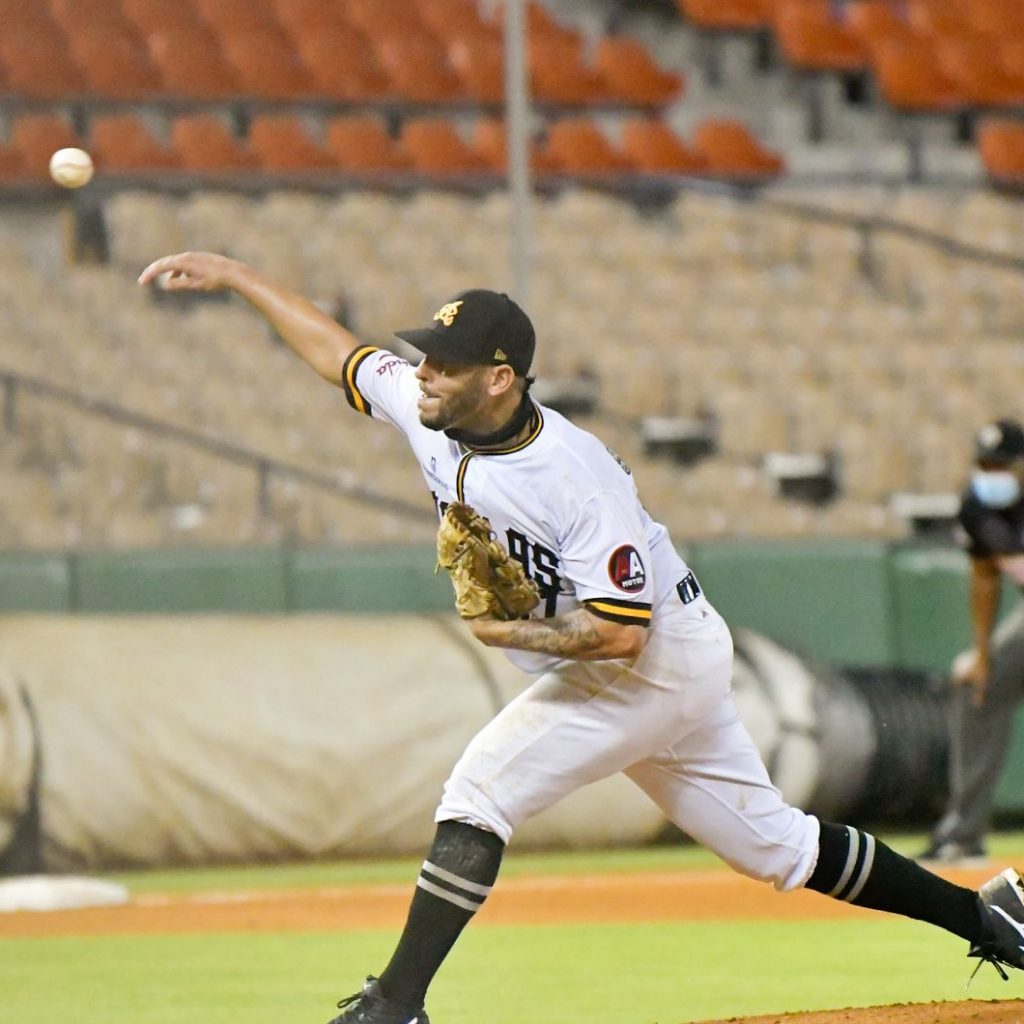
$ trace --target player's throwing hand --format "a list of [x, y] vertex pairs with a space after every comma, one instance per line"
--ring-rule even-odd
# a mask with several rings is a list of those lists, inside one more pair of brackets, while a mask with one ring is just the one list
[[147, 285], [157, 280], [165, 291], [214, 291], [233, 286], [238, 272], [244, 267], [239, 262], [217, 254], [202, 252], [187, 252], [161, 258], [147, 266], [138, 279], [139, 285]]

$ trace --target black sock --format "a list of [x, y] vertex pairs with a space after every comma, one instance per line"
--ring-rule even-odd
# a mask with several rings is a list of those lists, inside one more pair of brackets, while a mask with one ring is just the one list
[[973, 943], [981, 939], [982, 922], [975, 892], [947, 881], [897, 853], [870, 834], [848, 826], [822, 822], [818, 862], [805, 887], [858, 906], [895, 913], [937, 925]]
[[504, 848], [502, 840], [492, 833], [460, 822], [446, 821], [438, 825], [433, 844], [421, 870], [404, 930], [391, 960], [379, 979], [383, 995], [397, 1002], [417, 1009], [423, 1005], [428, 986], [462, 930], [485, 900], [497, 876]]

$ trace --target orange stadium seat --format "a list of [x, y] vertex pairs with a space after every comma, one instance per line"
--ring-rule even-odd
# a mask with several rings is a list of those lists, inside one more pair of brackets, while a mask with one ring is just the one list
[[1024, 123], [1015, 120], [995, 119], [984, 119], [977, 128], [977, 147], [983, 166], [990, 179], [998, 184], [1024, 185]]
[[374, 174], [403, 172], [412, 168], [412, 162], [409, 156], [387, 132], [381, 120], [377, 116], [368, 115], [364, 116], [337, 116], [328, 122], [324, 148], [330, 153], [338, 167], [346, 171]]
[[137, 29], [141, 36], [145, 37], [157, 32], [188, 30], [205, 31], [205, 25], [193, 7], [178, 0], [120, 0], [120, 7], [128, 21]]
[[472, 38], [478, 39], [482, 37], [500, 41], [502, 37], [499, 26], [494, 21], [488, 22], [482, 18], [476, 0], [413, 0], [412, 6], [416, 9], [418, 18], [439, 42], [445, 43], [450, 40]]
[[39, 31], [45, 33], [52, 30], [56, 24], [47, 5], [35, 0], [0, 0], [0, 22], [5, 32], [17, 33], [25, 29]]
[[504, 46], [500, 39], [492, 36], [467, 34], [453, 37], [447, 45], [449, 63], [460, 80], [463, 90], [469, 98], [479, 103], [494, 104], [502, 102], [504, 97]]
[[857, 35], [835, 18], [827, 5], [798, 0], [780, 0], [774, 15], [774, 28], [777, 41], [785, 61], [797, 70], [818, 72], [862, 70], [867, 64], [866, 50]]
[[488, 172], [488, 168], [483, 159], [462, 140], [450, 121], [444, 119], [424, 118], [407, 121], [401, 128], [401, 144], [409, 155], [414, 169], [425, 174], [439, 176], [455, 174], [476, 174]]
[[400, 99], [420, 103], [442, 103], [463, 101], [467, 96], [457, 74], [449, 67], [444, 51], [430, 36], [396, 35], [373, 40], [376, 54], [389, 79], [391, 92]]
[[943, 71], [968, 104], [980, 106], [1014, 106], [1024, 104], [1024, 74], [1013, 74], [997, 59], [993, 60], [993, 48], [990, 39], [972, 36], [948, 37], [936, 38], [933, 45], [939, 68]]
[[347, 19], [367, 37], [375, 42], [387, 38], [405, 38], [426, 36], [430, 42], [435, 42], [426, 25], [421, 22], [416, 5], [404, 0], [346, 0], [344, 7]]
[[10, 148], [20, 154], [27, 174], [34, 179], [49, 180], [49, 160], [55, 150], [68, 147], [82, 147], [82, 142], [67, 120], [62, 115], [51, 113], [22, 113], [13, 118], [10, 129]]
[[951, 3], [946, 0], [907, 0], [907, 20], [911, 27], [920, 34], [943, 36], [960, 36], [970, 33], [970, 22], [965, 9], [979, 0], [970, 0], [970, 3]]
[[223, 37], [238, 33], [244, 33], [265, 30], [281, 32], [281, 26], [276, 17], [272, 7], [264, 3], [253, 3], [249, 0], [191, 0], [192, 5], [203, 19]]
[[256, 158], [228, 129], [222, 120], [211, 114], [178, 115], [172, 122], [170, 131], [171, 145], [178, 157], [183, 169], [203, 172], [216, 171], [229, 171], [253, 169], [259, 164]]
[[5, 26], [0, 31], [0, 62], [5, 66], [9, 91], [17, 96], [29, 99], [58, 100], [81, 95], [85, 90], [85, 77], [77, 63], [68, 53], [68, 41], [64, 33], [50, 21], [44, 30], [29, 28], [10, 29]]
[[[528, 0], [525, 10], [526, 14], [526, 27], [531, 46], [537, 39], [561, 39], [568, 42], [579, 43], [583, 40], [579, 32], [554, 18], [544, 5], [534, 0]], [[503, 30], [505, 8], [503, 4], [497, 7], [492, 23], [500, 34]]]
[[600, 76], [595, 71], [584, 64], [581, 43], [578, 39], [555, 35], [531, 38], [528, 55], [528, 61], [531, 90], [537, 102], [558, 105], [582, 105], [608, 100], [608, 92]]
[[94, 33], [100, 31], [104, 31], [123, 34], [126, 30], [135, 32], [134, 28], [116, 3], [112, 3], [107, 0], [45, 0], [45, 4], [48, 8], [54, 20], [70, 35], [82, 32]]
[[543, 151], [547, 157], [553, 161], [559, 172], [576, 176], [597, 176], [620, 175], [631, 170], [628, 160], [615, 149], [601, 130], [593, 121], [583, 118], [573, 118], [552, 122], [548, 128], [546, 141]]
[[222, 48], [227, 62], [233, 69], [239, 86], [244, 94], [261, 99], [283, 100], [307, 98], [314, 94], [313, 81], [283, 31], [266, 28], [250, 31], [226, 34], [222, 40]]
[[871, 63], [883, 99], [894, 109], [908, 113], [953, 113], [963, 106], [963, 97], [955, 85], [937, 65], [934, 51], [927, 43], [916, 39], [880, 42], [872, 51]]
[[701, 175], [706, 169], [706, 162], [676, 135], [667, 124], [660, 120], [635, 118], [627, 121], [622, 125], [622, 153], [638, 171], [655, 174]]
[[1021, 36], [1024, 32], [1024, 6], [1017, 0], [972, 0], [966, 7], [965, 14], [971, 30], [976, 34], [994, 37]]
[[[506, 174], [508, 167], [507, 126], [501, 118], [481, 118], [474, 127], [472, 147], [490, 169], [497, 173]], [[529, 161], [532, 171], [537, 174], [546, 174], [558, 170], [557, 162], [539, 146], [535, 140], [530, 140], [529, 149]]]
[[94, 117], [89, 124], [89, 147], [98, 169], [106, 173], [118, 173], [176, 168], [180, 161], [171, 149], [159, 143], [144, 123], [133, 114], [116, 114]]
[[271, 6], [278, 22], [296, 39], [316, 34], [328, 40], [339, 40], [357, 31], [345, 14], [344, 8], [338, 4], [325, 3], [324, 0], [273, 0]]
[[735, 31], [764, 29], [770, 26], [774, 0], [677, 0], [677, 5], [687, 20], [696, 26], [705, 29]]
[[666, 104], [676, 100], [682, 93], [684, 81], [681, 75], [663, 70], [657, 65], [646, 48], [635, 40], [623, 37], [605, 36], [598, 41], [594, 59], [594, 67], [603, 80], [607, 91], [612, 98], [626, 103], [655, 106]]
[[843, 19], [849, 31], [858, 38], [867, 50], [884, 41], [899, 41], [913, 35], [913, 31], [888, 0], [852, 0], [843, 8]]
[[729, 119], [710, 119], [702, 122], [697, 128], [693, 140], [693, 148], [697, 155], [706, 162], [708, 176], [745, 180], [760, 180], [777, 176], [785, 170], [784, 162], [780, 156], [764, 148], [743, 123]]
[[357, 32], [333, 36], [304, 27], [295, 34], [295, 47], [318, 95], [328, 99], [347, 101], [372, 101], [387, 98], [391, 93], [390, 80], [380, 65], [370, 44]]
[[248, 143], [260, 166], [268, 170], [322, 170], [336, 167], [334, 160], [328, 152], [321, 148], [298, 117], [280, 114], [266, 114], [253, 117], [249, 127]]
[[7, 184], [24, 180], [27, 174], [23, 159], [17, 151], [5, 146], [0, 146], [0, 183]]
[[73, 33], [70, 45], [71, 53], [81, 67], [88, 92], [99, 97], [118, 100], [143, 100], [160, 91], [160, 78], [150, 63], [145, 47], [131, 36], [110, 32]]
[[147, 48], [152, 62], [160, 77], [163, 89], [185, 98], [206, 100], [225, 99], [237, 96], [241, 91], [235, 72], [225, 59], [215, 38], [206, 29], [194, 30], [179, 27], [155, 32], [146, 36]]

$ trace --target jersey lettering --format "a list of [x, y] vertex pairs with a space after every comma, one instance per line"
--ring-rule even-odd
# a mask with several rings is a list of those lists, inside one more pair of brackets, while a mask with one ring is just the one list
[[527, 576], [536, 582], [545, 602], [545, 617], [550, 617], [555, 614], [561, 583], [561, 577], [557, 570], [558, 562], [557, 554], [538, 542], [534, 542], [518, 531], [508, 527], [506, 534], [508, 542], [507, 546], [510, 556], [520, 562]]

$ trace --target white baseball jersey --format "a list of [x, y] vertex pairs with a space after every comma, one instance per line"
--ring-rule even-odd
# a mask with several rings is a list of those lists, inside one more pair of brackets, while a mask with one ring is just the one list
[[[548, 617], [584, 606], [595, 615], [618, 622], [649, 626], [659, 604], [669, 599], [690, 601], [700, 593], [693, 576], [675, 550], [665, 528], [651, 519], [641, 504], [629, 469], [601, 442], [554, 411], [536, 404], [527, 439], [503, 449], [484, 452], [465, 448], [441, 432], [421, 425], [417, 404], [420, 391], [413, 366], [391, 352], [367, 345], [352, 353], [344, 369], [344, 390], [355, 409], [403, 430], [417, 458], [440, 515], [450, 501], [463, 501], [488, 518], [496, 535], [539, 587], [543, 598], [532, 617]], [[559, 658], [522, 651], [507, 651], [509, 658], [528, 672], [540, 673], [559, 665]]]
[[358, 411], [399, 427], [407, 436], [440, 513], [451, 500], [464, 501], [488, 517], [497, 536], [539, 584], [543, 599], [534, 617], [564, 613], [581, 606], [606, 619], [651, 627], [647, 644], [635, 660], [572, 660], [507, 649], [510, 660], [540, 677], [498, 713], [470, 743], [448, 779], [435, 819], [461, 821], [492, 832], [508, 843], [517, 825], [580, 787], [622, 770], [683, 830], [749, 876], [772, 881], [780, 890], [798, 887], [809, 877], [817, 853], [818, 821], [785, 803], [772, 783], [731, 699], [732, 643], [727, 626], [707, 600], [664, 529], [644, 512], [629, 471], [597, 438], [536, 403], [527, 438], [501, 450], [471, 450], [420, 423], [417, 401], [421, 390], [412, 365], [391, 352], [364, 345], [346, 359], [342, 383], [350, 404]]

